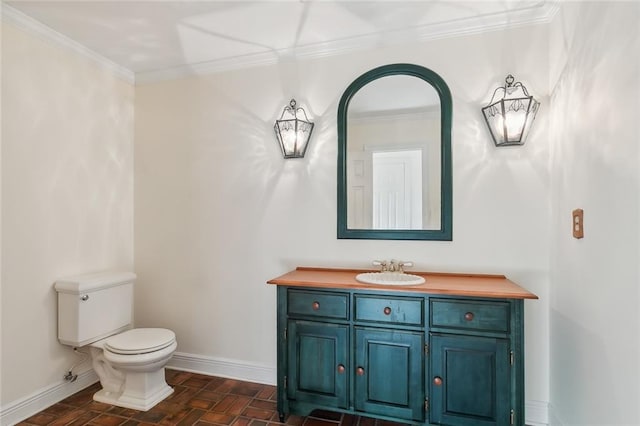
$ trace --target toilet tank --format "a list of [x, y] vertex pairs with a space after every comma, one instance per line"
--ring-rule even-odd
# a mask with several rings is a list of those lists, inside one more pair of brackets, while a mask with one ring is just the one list
[[133, 291], [133, 284], [136, 278], [135, 274], [131, 272], [104, 272], [92, 274], [80, 275], [57, 280], [55, 286], [58, 296], [58, 338], [61, 343], [77, 347], [84, 346], [132, 327]]

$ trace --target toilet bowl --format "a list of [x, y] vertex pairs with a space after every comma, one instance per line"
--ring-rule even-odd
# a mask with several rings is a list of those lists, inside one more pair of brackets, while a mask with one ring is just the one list
[[130, 330], [90, 344], [90, 350], [93, 367], [100, 379], [102, 389], [94, 395], [94, 400], [109, 404], [143, 411], [147, 411], [172, 393], [173, 389], [167, 385], [165, 378], [164, 367], [175, 351], [177, 346], [175, 335], [171, 330], [159, 328], [139, 328]]
[[58, 280], [55, 285], [58, 296], [58, 338], [61, 343], [76, 348], [88, 347], [94, 369], [103, 388], [94, 395], [94, 400], [113, 405], [143, 411], [147, 411], [172, 393], [173, 389], [166, 384], [164, 368], [177, 348], [176, 336], [173, 331], [162, 328], [133, 328], [133, 284], [137, 275], [130, 272], [105, 272], [95, 274], [81, 275]]

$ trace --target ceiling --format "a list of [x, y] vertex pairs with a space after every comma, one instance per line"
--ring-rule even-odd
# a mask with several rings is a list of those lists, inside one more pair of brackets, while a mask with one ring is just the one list
[[255, 1], [51, 1], [24, 1], [3, 1], [3, 15], [32, 28], [40, 26], [46, 31], [97, 54], [125, 71], [134, 75], [136, 80], [154, 79], [190, 72], [223, 70], [274, 62], [285, 56], [306, 57], [333, 54], [419, 40], [430, 39], [540, 22], [548, 22], [553, 13], [556, 0], [509, 0], [495, 1], [429, 0], [415, 1], [325, 1], [321, 0]]

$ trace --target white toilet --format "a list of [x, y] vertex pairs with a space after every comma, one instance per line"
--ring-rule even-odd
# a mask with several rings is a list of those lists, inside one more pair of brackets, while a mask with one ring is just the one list
[[107, 272], [76, 276], [58, 280], [54, 285], [58, 295], [58, 338], [61, 343], [80, 348], [88, 345], [93, 366], [103, 388], [94, 395], [94, 400], [112, 405], [144, 411], [148, 410], [171, 394], [173, 390], [165, 381], [164, 368], [176, 349], [177, 344], [174, 332], [164, 328], [132, 328], [133, 284], [137, 275], [130, 272]]

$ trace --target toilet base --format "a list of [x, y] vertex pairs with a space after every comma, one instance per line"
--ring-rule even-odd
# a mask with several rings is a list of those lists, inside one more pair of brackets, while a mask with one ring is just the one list
[[118, 392], [108, 391], [103, 389], [94, 394], [93, 399], [96, 401], [125, 408], [143, 411], [147, 411], [170, 395], [174, 392], [173, 388], [167, 385], [164, 376], [164, 367], [158, 371], [142, 373], [134, 372], [127, 372], [123, 392]]

